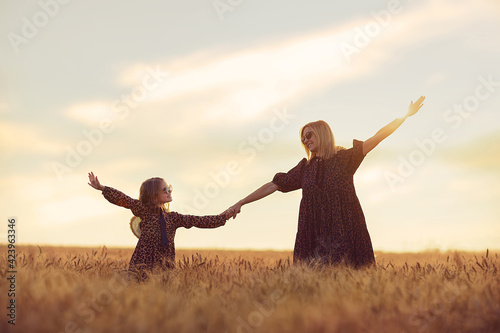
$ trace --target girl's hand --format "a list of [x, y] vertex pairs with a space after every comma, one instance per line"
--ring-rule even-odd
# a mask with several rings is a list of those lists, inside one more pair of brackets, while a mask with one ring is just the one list
[[234, 205], [226, 210], [227, 214], [226, 215], [228, 220], [231, 217], [233, 217], [233, 220], [237, 215], [237, 214], [241, 212], [241, 208], [242, 204], [240, 204], [239, 202]]
[[219, 215], [224, 217], [226, 221], [230, 219], [231, 216], [233, 216], [233, 210], [230, 208], [227, 209]]
[[229, 209], [228, 209], [224, 211], [217, 216], [223, 217], [226, 222], [230, 217], [232, 215], [229, 213]]
[[226, 222], [230, 217], [232, 215], [229, 213], [229, 209], [226, 210], [218, 215], [222, 217], [225, 219]]
[[93, 172], [91, 172], [88, 174], [89, 180], [90, 181], [88, 184], [95, 189], [100, 190], [102, 191], [104, 188], [105, 187], [101, 185], [97, 177], [97, 176], [94, 175]]
[[406, 117], [409, 117], [417, 113], [419, 109], [423, 106], [422, 102], [425, 100], [425, 96], [421, 96], [415, 103], [411, 102]]

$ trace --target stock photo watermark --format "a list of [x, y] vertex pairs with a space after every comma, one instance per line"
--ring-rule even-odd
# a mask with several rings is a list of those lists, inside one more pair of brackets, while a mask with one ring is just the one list
[[[81, 164], [84, 158], [92, 153], [94, 148], [102, 144], [105, 135], [113, 132], [117, 126], [110, 118], [102, 118], [99, 122], [96, 128], [82, 130], [83, 139], [78, 142], [74, 147], [67, 146], [64, 163], [58, 162], [52, 162], [51, 167], [59, 181], [63, 181], [63, 176], [71, 172]], [[147, 73], [143, 78], [140, 84], [133, 87], [129, 94], [122, 94], [120, 98], [113, 101], [110, 106], [111, 111], [118, 115], [118, 120], [122, 120], [128, 117], [131, 111], [139, 106], [148, 96], [151, 91], [159, 87], [162, 82], [167, 78], [169, 74], [160, 70], [158, 66], [154, 69], [150, 67], [146, 68]]]
[[262, 128], [256, 133], [247, 137], [247, 138], [238, 144], [237, 149], [238, 154], [245, 159], [243, 162], [236, 160], [232, 160], [227, 162], [222, 170], [215, 172], [210, 172], [209, 176], [211, 180], [204, 185], [202, 189], [198, 188], [194, 188], [194, 196], [190, 205], [182, 205], [182, 210], [187, 211], [200, 213], [200, 210], [208, 206], [211, 200], [218, 196], [222, 189], [226, 188], [230, 183], [233, 177], [238, 176], [242, 171], [244, 166], [254, 160], [259, 152], [263, 151], [270, 143], [274, 141], [276, 134], [281, 132], [291, 123], [291, 119], [295, 119], [295, 115], [289, 113], [285, 106], [281, 109], [273, 109], [273, 115], [269, 120], [267, 125]]
[[71, 0], [40, 0], [38, 3], [39, 9], [30, 17], [24, 16], [20, 19], [22, 24], [18, 33], [14, 32], [8, 32], [7, 37], [13, 49], [16, 53], [20, 53], [20, 46], [28, 44], [31, 40], [37, 36], [43, 28], [47, 26], [60, 12], [61, 8], [71, 2]]
[[92, 299], [90, 299], [83, 301], [77, 306], [76, 311], [77, 318], [66, 322], [64, 329], [61, 333], [79, 332], [83, 332], [88, 330], [82, 329], [85, 324], [88, 325], [96, 318], [97, 314], [101, 313], [114, 301], [116, 296], [121, 293], [128, 284], [126, 280], [122, 277], [118, 277], [115, 275], [108, 283], [106, 287], [99, 290]]
[[7, 263], [6, 280], [8, 281], [7, 286], [7, 297], [8, 303], [6, 316], [8, 317], [7, 321], [9, 325], [16, 325], [16, 311], [17, 307], [16, 298], [16, 293], [17, 267], [16, 256], [17, 226], [17, 218], [8, 218], [7, 223]]
[[377, 37], [388, 27], [392, 20], [394, 15], [397, 15], [403, 12], [403, 6], [400, 0], [390, 0], [387, 4], [386, 9], [371, 12], [372, 20], [371, 20], [362, 26], [354, 28], [352, 39], [348, 42], [342, 42], [339, 46], [342, 53], [347, 62], [350, 63], [353, 56], [360, 53]]
[[270, 317], [276, 310], [277, 306], [285, 302], [286, 296], [280, 291], [276, 290], [270, 294], [269, 298], [261, 302], [254, 301], [252, 304], [254, 305], [255, 309], [254, 311], [250, 312], [246, 318], [239, 316], [237, 318], [238, 325], [236, 329], [236, 333], [251, 333], [263, 325], [265, 319]]
[[[421, 308], [411, 314], [408, 319], [410, 325], [418, 329], [417, 332], [419, 333], [423, 333], [427, 331], [432, 323], [438, 318], [446, 313], [446, 307], [449, 306], [456, 301], [459, 297], [461, 292], [467, 289], [464, 285], [458, 288], [461, 290], [456, 290], [456, 288], [448, 287], [441, 289], [435, 296], [432, 300], [429, 305], [427, 309]], [[401, 333], [407, 333], [405, 330]]]
[[[413, 175], [418, 167], [423, 165], [429, 157], [435, 153], [439, 144], [446, 142], [448, 138], [447, 132], [444, 128], [438, 127], [433, 129], [429, 137], [420, 140], [416, 139], [414, 142], [417, 147], [406, 156], [401, 155], [398, 157], [399, 163], [396, 173], [387, 171], [385, 172], [384, 177], [392, 192], [396, 191], [397, 185], [404, 183], [406, 179]], [[451, 129], [456, 130], [462, 126], [464, 119], [468, 118], [479, 109], [481, 103], [487, 100], [497, 91], [500, 86], [500, 81], [495, 81], [491, 73], [487, 78], [480, 76], [478, 78], [479, 84], [476, 85], [473, 93], [465, 97], [461, 103], [454, 103], [453, 106], [445, 110], [442, 117], [443, 121], [447, 124], [451, 124]]]
[[232, 12], [238, 7], [242, 5], [243, 1], [244, 0], [213, 0], [212, 4], [218, 16], [221, 21], [224, 21], [226, 13], [228, 12]]

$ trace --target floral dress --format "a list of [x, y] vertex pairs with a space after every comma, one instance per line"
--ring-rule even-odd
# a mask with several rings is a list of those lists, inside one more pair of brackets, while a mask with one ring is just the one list
[[353, 140], [353, 148], [340, 150], [330, 159], [313, 158], [308, 164], [304, 157], [293, 169], [286, 173], [279, 173], [274, 176], [273, 181], [281, 192], [288, 192], [302, 188], [302, 199], [300, 203], [299, 219], [293, 257], [295, 263], [315, 261], [323, 263], [337, 263], [342, 262], [355, 267], [367, 266], [375, 263], [374, 255], [371, 240], [366, 225], [365, 218], [354, 188], [353, 176], [363, 159], [363, 141]]
[[[140, 228], [141, 232], [137, 245], [130, 261], [129, 271], [136, 272], [147, 270], [171, 268], [175, 265], [175, 246], [174, 241], [176, 229], [180, 227], [189, 228], [193, 227], [204, 228], [216, 228], [225, 224], [225, 220], [224, 216], [199, 216], [185, 215], [174, 212], [165, 212], [158, 207], [144, 205], [141, 201], [134, 199], [115, 189], [106, 186], [102, 192], [103, 196], [110, 202], [114, 204], [131, 210], [134, 215], [141, 218]], [[166, 246], [162, 245], [160, 221], [165, 221], [167, 241]]]

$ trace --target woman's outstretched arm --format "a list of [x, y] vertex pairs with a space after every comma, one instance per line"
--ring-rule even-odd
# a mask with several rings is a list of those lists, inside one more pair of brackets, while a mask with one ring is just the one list
[[270, 182], [265, 184], [258, 189], [253, 192], [246, 197], [239, 201], [234, 205], [227, 210], [228, 214], [225, 216], [228, 218], [232, 217], [235, 218], [237, 214], [241, 212], [241, 207], [246, 204], [256, 201], [269, 195], [275, 192], [278, 188], [278, 186], [272, 182]]
[[365, 155], [378, 145], [382, 141], [395, 131], [396, 129], [400, 127], [403, 122], [409, 117], [417, 113], [419, 109], [423, 106], [422, 102], [426, 99], [422, 95], [415, 103], [411, 102], [409, 107], [408, 112], [404, 117], [396, 119], [381, 129], [372, 137], [363, 142], [363, 154]]

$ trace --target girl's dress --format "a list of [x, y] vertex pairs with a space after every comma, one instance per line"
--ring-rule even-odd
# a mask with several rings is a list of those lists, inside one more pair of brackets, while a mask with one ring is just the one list
[[316, 261], [323, 263], [337, 263], [342, 262], [355, 267], [370, 265], [375, 263], [372, 245], [366, 225], [365, 218], [354, 188], [353, 176], [363, 159], [363, 141], [353, 140], [353, 148], [345, 150], [339, 150], [333, 158], [326, 160], [319, 158], [312, 159], [309, 164], [305, 158], [287, 173], [277, 173], [273, 179], [280, 191], [285, 192], [302, 189], [302, 199], [300, 205], [298, 228], [294, 250], [294, 263]]
[[[165, 212], [158, 207], [144, 205], [141, 201], [134, 199], [115, 189], [106, 186], [102, 192], [103, 196], [110, 202], [114, 204], [131, 210], [134, 215], [141, 218], [140, 228], [141, 232], [137, 245], [130, 261], [129, 271], [138, 272], [149, 270], [170, 268], [174, 267], [175, 261], [175, 246], [174, 241], [176, 229], [180, 227], [189, 228], [193, 227], [204, 228], [216, 228], [225, 224], [225, 220], [224, 216], [199, 216], [185, 215], [174, 212]], [[165, 247], [162, 242], [160, 222], [165, 223], [167, 237]]]

